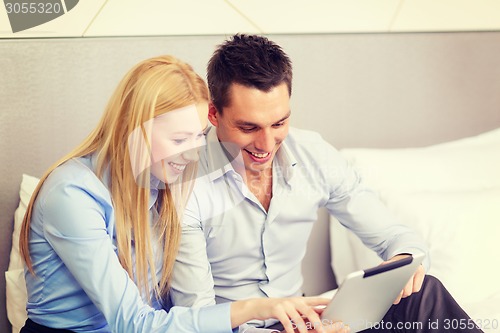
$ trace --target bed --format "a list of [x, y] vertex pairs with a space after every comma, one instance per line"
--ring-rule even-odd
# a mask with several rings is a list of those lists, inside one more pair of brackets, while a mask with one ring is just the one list
[[[498, 286], [500, 247], [500, 156], [500, 32], [462, 33], [297, 35], [279, 35], [270, 37], [283, 46], [294, 62], [294, 92], [292, 98], [292, 125], [318, 131], [341, 151], [362, 173], [365, 180], [377, 190], [394, 214], [422, 234], [431, 248], [432, 267], [430, 272], [441, 278], [474, 319], [490, 326], [489, 332], [499, 332], [500, 320], [500, 290]], [[200, 73], [204, 73], [205, 64], [215, 46], [223, 40], [224, 36], [186, 36], [182, 37], [166, 37], [0, 40], [0, 146], [1, 190], [0, 211], [0, 269], [8, 273], [0, 279], [0, 332], [17, 332], [25, 316], [22, 299], [23, 281], [16, 247], [14, 222], [19, 220], [36, 180], [51, 163], [75, 146], [97, 122], [107, 100], [119, 79], [135, 63], [147, 57], [169, 53], [186, 60]], [[321, 210], [303, 264], [305, 293], [310, 295], [321, 293], [333, 288], [351, 271], [377, 263], [378, 259], [364, 249], [357, 239]]]
[[[347, 149], [341, 150], [345, 157], [360, 170], [367, 184], [376, 190], [387, 206], [400, 221], [416, 230], [428, 244], [432, 266], [427, 273], [438, 277], [475, 322], [486, 332], [500, 332], [500, 287], [498, 283], [500, 247], [498, 240], [500, 234], [500, 128], [479, 135], [423, 148], [389, 149]], [[330, 233], [331, 239], [332, 263], [339, 283], [351, 271], [377, 265], [381, 260], [361, 243], [359, 239], [332, 218]], [[458, 328], [465, 323], [451, 321]]]

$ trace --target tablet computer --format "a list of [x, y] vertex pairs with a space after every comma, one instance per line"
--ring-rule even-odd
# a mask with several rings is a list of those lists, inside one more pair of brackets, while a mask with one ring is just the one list
[[416, 254], [393, 262], [349, 274], [341, 284], [336, 293], [321, 315], [322, 322], [336, 322], [340, 321], [350, 326], [352, 332], [358, 332], [376, 325], [381, 321], [406, 284], [422, 262], [425, 254]]

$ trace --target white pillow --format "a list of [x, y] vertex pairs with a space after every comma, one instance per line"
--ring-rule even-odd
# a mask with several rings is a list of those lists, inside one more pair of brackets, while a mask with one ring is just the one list
[[423, 148], [385, 149], [341, 149], [342, 154], [359, 170], [367, 182], [382, 193], [386, 191], [410, 192], [421, 191], [460, 191], [489, 189], [500, 187], [500, 129], [474, 137]]
[[429, 273], [441, 279], [453, 296], [463, 304], [478, 302], [500, 292], [500, 285], [497, 280], [500, 275], [500, 266], [496, 263], [500, 255], [500, 188], [492, 190], [438, 193], [418, 193], [402, 195], [396, 193], [384, 195], [383, 199], [391, 210], [401, 222], [410, 226], [422, 235], [428, 244], [430, 252], [431, 266]]
[[23, 327], [27, 318], [26, 306], [27, 300], [27, 294], [24, 275], [24, 269], [16, 269], [12, 270], [5, 271], [6, 285], [7, 316], [12, 326], [12, 333], [19, 333], [21, 328]]
[[19, 237], [22, 221], [32, 194], [40, 179], [24, 174], [23, 173], [20, 191], [20, 202], [18, 207], [15, 212], [14, 223], [14, 229], [12, 239], [12, 247], [10, 255], [10, 260], [8, 270], [5, 274], [6, 280], [6, 296], [7, 314], [12, 326], [12, 333], [18, 333], [21, 328], [24, 324], [27, 318], [26, 310], [27, 294], [24, 276], [24, 266], [19, 253]]
[[[460, 304], [467, 310], [473, 305], [500, 294], [500, 285], [496, 282], [500, 273], [500, 266], [494, 262], [500, 255], [500, 128], [477, 136], [423, 148], [391, 149], [345, 149], [340, 152], [361, 172], [366, 185], [378, 191], [382, 199], [401, 222], [412, 227], [424, 237], [430, 248], [431, 267], [429, 273], [441, 279]], [[368, 267], [380, 260], [354, 236], [335, 222], [331, 224], [332, 252], [332, 263], [336, 275], [340, 274], [340, 280], [351, 271]], [[479, 316], [476, 306], [473, 312], [475, 316]], [[351, 253], [350, 257], [345, 256], [346, 251]]]
[[464, 138], [456, 140], [434, 145], [433, 148], [445, 148], [459, 146], [457, 147], [465, 148], [467, 147], [472, 148], [476, 146], [482, 146], [487, 145], [491, 146], [500, 144], [500, 128], [495, 129], [478, 135]]

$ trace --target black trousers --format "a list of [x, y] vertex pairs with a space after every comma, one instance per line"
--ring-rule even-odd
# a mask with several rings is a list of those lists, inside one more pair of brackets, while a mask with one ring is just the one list
[[434, 333], [459, 332], [483, 332], [480, 328], [476, 326], [472, 320], [458, 304], [438, 279], [426, 274], [421, 291], [401, 300], [399, 304], [391, 306], [391, 307], [378, 326], [363, 331], [363, 333], [390, 332], [412, 332], [419, 333], [430, 332]]
[[40, 325], [34, 322], [30, 319], [27, 319], [26, 323], [20, 331], [20, 333], [72, 333], [72, 331], [61, 329], [55, 329]]
[[[362, 333], [394, 332], [397, 333], [409, 332], [416, 333], [435, 333], [458, 332], [482, 332], [465, 312], [458, 304], [438, 279], [430, 275], [426, 275], [420, 292], [413, 294], [409, 297], [403, 299], [396, 305], [392, 305], [380, 323], [370, 329], [362, 331]], [[279, 323], [269, 328], [283, 331], [283, 326]]]

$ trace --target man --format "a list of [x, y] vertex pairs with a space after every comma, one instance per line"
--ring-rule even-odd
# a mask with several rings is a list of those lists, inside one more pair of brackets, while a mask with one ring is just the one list
[[[198, 179], [185, 212], [182, 238], [172, 285], [172, 298], [175, 305], [201, 306], [244, 298], [297, 296], [302, 294], [301, 261], [305, 254], [307, 240], [320, 207], [326, 207], [342, 224], [356, 233], [366, 245], [378, 253], [386, 261], [396, 260], [409, 254], [427, 253], [426, 247], [420, 238], [408, 228], [397, 224], [374, 193], [364, 187], [357, 173], [352, 170], [336, 150], [315, 133], [289, 127], [292, 80], [292, 68], [290, 60], [278, 45], [261, 36], [235, 35], [216, 50], [208, 65], [208, 83], [212, 100], [209, 106], [209, 120], [214, 127], [208, 131], [206, 147], [200, 151], [200, 171], [204, 176]], [[427, 323], [430, 319], [468, 318], [436, 278], [424, 275], [429, 261], [425, 261], [410, 280], [385, 317], [384, 322], [410, 321]], [[253, 325], [268, 327], [274, 322], [260, 322]]]

